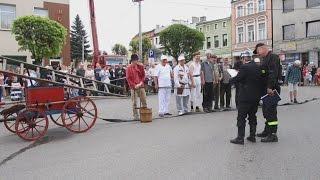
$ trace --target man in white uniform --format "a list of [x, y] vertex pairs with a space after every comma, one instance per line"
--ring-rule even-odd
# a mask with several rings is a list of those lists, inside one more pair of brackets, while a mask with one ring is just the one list
[[169, 113], [169, 106], [171, 94], [171, 80], [173, 76], [171, 67], [168, 63], [168, 59], [167, 56], [162, 55], [161, 58], [161, 63], [158, 65], [157, 66], [155, 70], [155, 88], [158, 89], [159, 109], [159, 115], [160, 117], [164, 117], [166, 115], [173, 115]]
[[174, 82], [175, 86], [176, 102], [178, 113], [179, 116], [183, 115], [188, 112], [188, 104], [190, 93], [190, 87], [194, 87], [194, 82], [192, 77], [189, 71], [189, 69], [185, 64], [185, 57], [181, 54], [178, 59], [178, 65], [174, 68], [173, 73], [174, 71]]
[[194, 54], [193, 61], [190, 65], [189, 69], [190, 69], [191, 76], [193, 77], [195, 88], [192, 88], [191, 91], [191, 111], [194, 111], [194, 107], [195, 105], [196, 112], [200, 112], [201, 101], [201, 75], [200, 77], [201, 71], [200, 56], [200, 52], [198, 52]]

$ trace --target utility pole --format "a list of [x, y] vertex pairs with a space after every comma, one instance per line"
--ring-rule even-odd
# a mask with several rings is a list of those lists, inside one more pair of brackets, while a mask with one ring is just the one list
[[143, 59], [142, 54], [142, 29], [141, 14], [141, 1], [143, 0], [140, 0], [139, 3], [139, 52], [140, 60], [141, 60]]

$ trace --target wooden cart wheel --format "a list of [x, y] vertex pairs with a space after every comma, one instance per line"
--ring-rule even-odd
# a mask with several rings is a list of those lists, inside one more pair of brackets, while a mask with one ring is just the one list
[[17, 135], [23, 139], [29, 141], [33, 141], [37, 140], [45, 135], [48, 129], [48, 126], [49, 122], [47, 117], [45, 113], [36, 109], [27, 109], [18, 114], [18, 116], [15, 125], [15, 130]]
[[[57, 125], [63, 127], [64, 127], [63, 121], [62, 118], [62, 114], [58, 114], [52, 115], [50, 114], [49, 116], [52, 121]], [[72, 123], [73, 122], [68, 122], [68, 125], [71, 125]]]
[[88, 131], [89, 129], [93, 127], [96, 121], [97, 117], [97, 109], [95, 104], [90, 98], [81, 96], [78, 96], [67, 101], [64, 106], [62, 114], [62, 120], [65, 127], [69, 130], [76, 133], [80, 133]]
[[16, 113], [14, 113], [6, 114], [4, 117], [4, 124], [7, 130], [8, 130], [13, 133], [16, 133], [15, 129], [15, 125], [16, 119], [18, 115], [17, 111]]

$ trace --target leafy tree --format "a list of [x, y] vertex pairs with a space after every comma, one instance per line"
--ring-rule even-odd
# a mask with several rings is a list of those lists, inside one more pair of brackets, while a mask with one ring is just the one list
[[[149, 51], [152, 47], [152, 45], [150, 39], [147, 37], [143, 37], [142, 44], [142, 53], [143, 59], [145, 59]], [[139, 53], [139, 39], [135, 39], [130, 42], [131, 52], [134, 53]]]
[[84, 26], [79, 16], [80, 15], [76, 15], [75, 19], [72, 26], [71, 27], [71, 57], [74, 61], [75, 59], [75, 66], [77, 67], [78, 62], [81, 60], [82, 60], [82, 53], [83, 49], [82, 44], [84, 39], [84, 58], [88, 60], [89, 54], [93, 51], [89, 50], [90, 46], [88, 39], [87, 41], [88, 36]]
[[120, 44], [115, 44], [112, 49], [112, 52], [117, 55], [123, 55], [123, 56], [128, 54], [128, 52], [125, 46], [124, 46]]
[[20, 47], [19, 50], [25, 51], [28, 50], [31, 52], [36, 64], [41, 64], [43, 59], [43, 58], [47, 58], [59, 56], [62, 50], [67, 34], [67, 30], [62, 25], [55, 21], [45, 18], [37, 16], [24, 16], [17, 19], [13, 22], [12, 34], [14, 34], [17, 41]]
[[160, 44], [164, 46], [164, 53], [169, 55], [175, 58], [176, 59], [178, 59], [179, 55], [183, 53], [185, 56], [187, 61], [193, 60], [192, 59], [192, 54], [196, 52], [202, 48], [203, 47], [203, 43], [205, 39], [203, 33], [200, 32], [196, 30], [190, 28], [184, 25], [178, 24], [174, 24], [169, 27], [161, 32], [160, 35]]

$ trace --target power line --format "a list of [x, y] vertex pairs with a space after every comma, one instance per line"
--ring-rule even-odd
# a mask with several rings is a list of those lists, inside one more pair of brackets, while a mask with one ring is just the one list
[[[165, 2], [163, 3], [173, 4], [194, 6], [210, 8], [214, 8], [227, 9], [231, 9], [234, 7], [230, 6], [221, 6], [211, 5], [203, 4], [193, 3], [177, 2]], [[294, 10], [306, 10], [311, 9], [309, 10], [316, 9], [320, 9], [320, 7], [307, 8], [307, 7], [305, 8], [294, 8]], [[281, 8], [272, 8], [270, 9], [264, 9], [267, 10], [279, 10], [283, 11], [283, 9]], [[242, 9], [250, 9], [246, 7], [245, 7]]]

